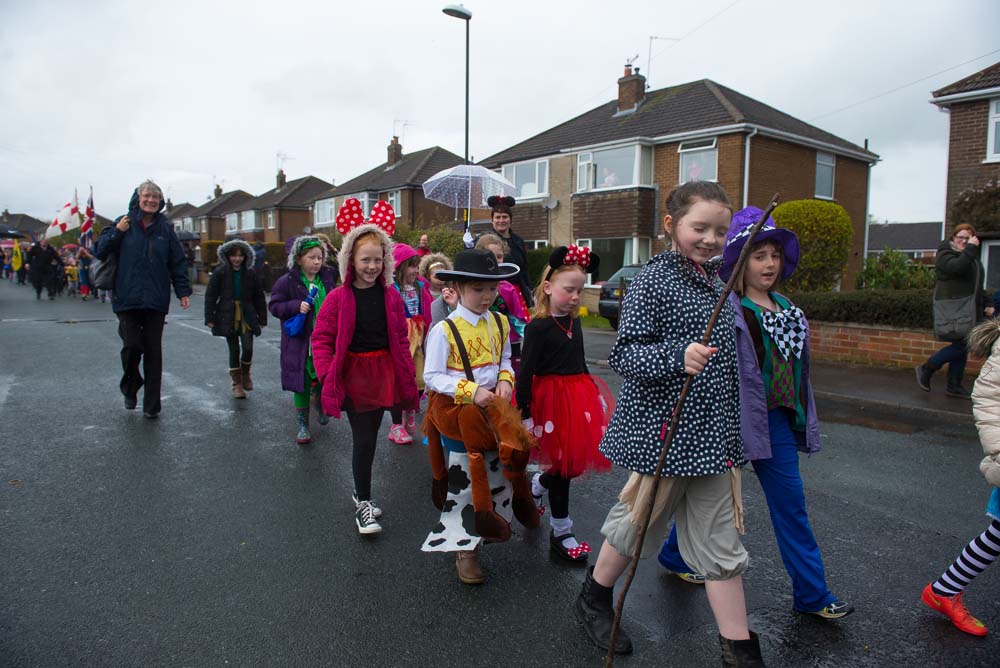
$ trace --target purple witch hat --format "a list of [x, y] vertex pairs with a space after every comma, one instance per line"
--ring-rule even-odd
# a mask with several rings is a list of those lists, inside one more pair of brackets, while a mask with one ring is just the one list
[[[724, 280], [728, 280], [740, 254], [749, 236], [752, 226], [760, 220], [764, 212], [756, 207], [750, 206], [736, 212], [733, 216], [727, 235], [723, 256], [723, 264], [718, 275]], [[797, 236], [790, 230], [777, 227], [772, 217], [769, 216], [754, 239], [754, 244], [770, 240], [778, 244], [782, 250], [783, 258], [781, 279], [785, 280], [791, 276], [798, 264], [800, 252]]]

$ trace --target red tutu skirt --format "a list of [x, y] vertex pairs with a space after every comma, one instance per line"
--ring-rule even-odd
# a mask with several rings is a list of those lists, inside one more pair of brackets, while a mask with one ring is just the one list
[[534, 377], [532, 385], [531, 410], [534, 427], [533, 433], [539, 441], [538, 458], [545, 471], [570, 479], [588, 471], [607, 471], [613, 465], [597, 450], [614, 407], [614, 399], [606, 383], [595, 377], [585, 373], [573, 375], [543, 375]]
[[384, 349], [379, 351], [357, 353], [348, 351], [344, 365], [342, 377], [345, 383], [345, 396], [351, 403], [355, 412], [365, 412], [383, 408], [390, 409], [402, 403], [396, 386], [394, 366], [388, 350]]

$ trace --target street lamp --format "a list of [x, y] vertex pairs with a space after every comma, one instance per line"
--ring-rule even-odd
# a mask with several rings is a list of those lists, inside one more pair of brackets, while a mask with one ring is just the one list
[[456, 5], [447, 5], [442, 10], [446, 15], [463, 20], [466, 24], [466, 76], [465, 81], [466, 85], [465, 90], [465, 151], [464, 156], [465, 164], [469, 164], [469, 27], [472, 16], [471, 12], [460, 4]]

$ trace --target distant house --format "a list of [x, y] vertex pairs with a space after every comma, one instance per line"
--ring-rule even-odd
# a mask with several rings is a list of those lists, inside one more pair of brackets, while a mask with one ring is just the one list
[[866, 257], [876, 256], [889, 249], [904, 253], [912, 259], [920, 261], [933, 261], [939, 244], [945, 237], [944, 222], [931, 222], [901, 223], [873, 223], [868, 226], [868, 246], [866, 250]]
[[514, 214], [513, 229], [526, 240], [546, 240], [554, 244], [583, 243], [590, 245], [603, 257], [598, 281], [606, 279], [624, 264], [644, 262], [665, 246], [661, 224], [666, 194], [680, 183], [696, 179], [717, 181], [725, 188], [736, 208], [749, 204], [764, 207], [777, 190], [785, 201], [810, 198], [839, 202], [851, 217], [855, 232], [844, 285], [852, 285], [863, 260], [869, 172], [879, 157], [872, 152], [738, 92], [707, 79], [646, 92], [645, 78], [628, 66], [619, 80], [617, 98], [482, 160], [485, 167], [499, 170], [519, 188], [520, 198]]
[[424, 199], [422, 187], [425, 181], [439, 171], [464, 163], [462, 158], [438, 146], [425, 149], [404, 156], [398, 137], [393, 136], [387, 148], [387, 161], [362, 174], [316, 195], [312, 203], [312, 224], [316, 231], [335, 226], [336, 215], [344, 200], [353, 197], [360, 201], [367, 217], [372, 205], [381, 200], [387, 201], [393, 208], [397, 216], [396, 225], [414, 228], [427, 228], [439, 224], [449, 223], [464, 215], [462, 211]]
[[[950, 115], [949, 148], [945, 223], [949, 229], [958, 222], [954, 218], [953, 206], [960, 193], [1000, 179], [1000, 63], [996, 63], [974, 74], [934, 91], [930, 102]], [[1000, 231], [993, 229], [977, 229], [983, 239], [983, 257], [988, 286], [1000, 286]]]
[[[253, 199], [253, 195], [242, 190], [223, 192], [220, 186], [216, 185], [213, 192], [213, 197], [207, 202], [185, 213], [181, 219], [181, 225], [183, 229], [191, 229], [199, 234], [201, 243], [211, 240], [223, 240], [226, 236], [226, 217], [239, 208], [246, 202]], [[204, 260], [210, 261], [209, 257]]]
[[331, 184], [312, 175], [288, 181], [283, 170], [279, 169], [276, 176], [276, 187], [241, 205], [226, 216], [226, 237], [239, 237], [248, 241], [281, 242], [289, 238], [301, 235], [310, 224], [310, 204], [318, 194], [329, 189]]
[[174, 228], [176, 232], [186, 231], [193, 233], [197, 233], [193, 220], [187, 215], [197, 207], [187, 202], [174, 205], [168, 197], [164, 212], [168, 221]]
[[12, 213], [5, 209], [2, 213], [2, 223], [25, 234], [28, 238], [32, 233], [37, 237], [44, 233], [49, 224], [27, 214]]

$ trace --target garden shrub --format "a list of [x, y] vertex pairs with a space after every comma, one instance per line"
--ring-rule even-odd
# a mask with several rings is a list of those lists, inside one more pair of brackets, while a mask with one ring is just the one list
[[856, 276], [856, 288], [861, 289], [929, 289], [934, 287], [935, 281], [935, 271], [933, 266], [915, 262], [901, 252], [888, 248], [884, 253], [865, 259], [862, 271]]
[[803, 310], [810, 321], [845, 322], [873, 325], [884, 325], [915, 329], [933, 329], [932, 302], [933, 289], [919, 289], [897, 290], [891, 289], [867, 289], [850, 292], [800, 292], [789, 295], [793, 302]]
[[1000, 232], [1000, 179], [994, 178], [982, 185], [967, 189], [959, 193], [951, 207], [951, 215], [950, 219], [953, 224], [967, 223], [973, 225], [981, 236], [983, 232]]
[[216, 240], [209, 240], [201, 243], [201, 258], [202, 264], [207, 272], [216, 266], [219, 262], [217, 252], [220, 245], [225, 242]]
[[853, 231], [851, 220], [845, 209], [837, 203], [811, 199], [790, 201], [780, 205], [773, 211], [773, 216], [779, 227], [789, 228], [797, 235], [801, 249], [798, 267], [786, 284], [789, 289], [807, 291], [832, 290], [845, 267], [848, 259]]
[[462, 238], [464, 231], [456, 231], [443, 224], [428, 228], [397, 227], [393, 236], [395, 240], [416, 248], [422, 235], [427, 233], [429, 240], [429, 244], [432, 251], [442, 253], [452, 259], [461, 250], [465, 248]]
[[282, 242], [264, 242], [266, 261], [270, 267], [286, 267], [287, 255], [285, 251], [285, 244]]
[[547, 246], [527, 251], [527, 262], [529, 275], [533, 283], [532, 289], [538, 284], [544, 275], [548, 264], [548, 259], [553, 250], [552, 247]]

